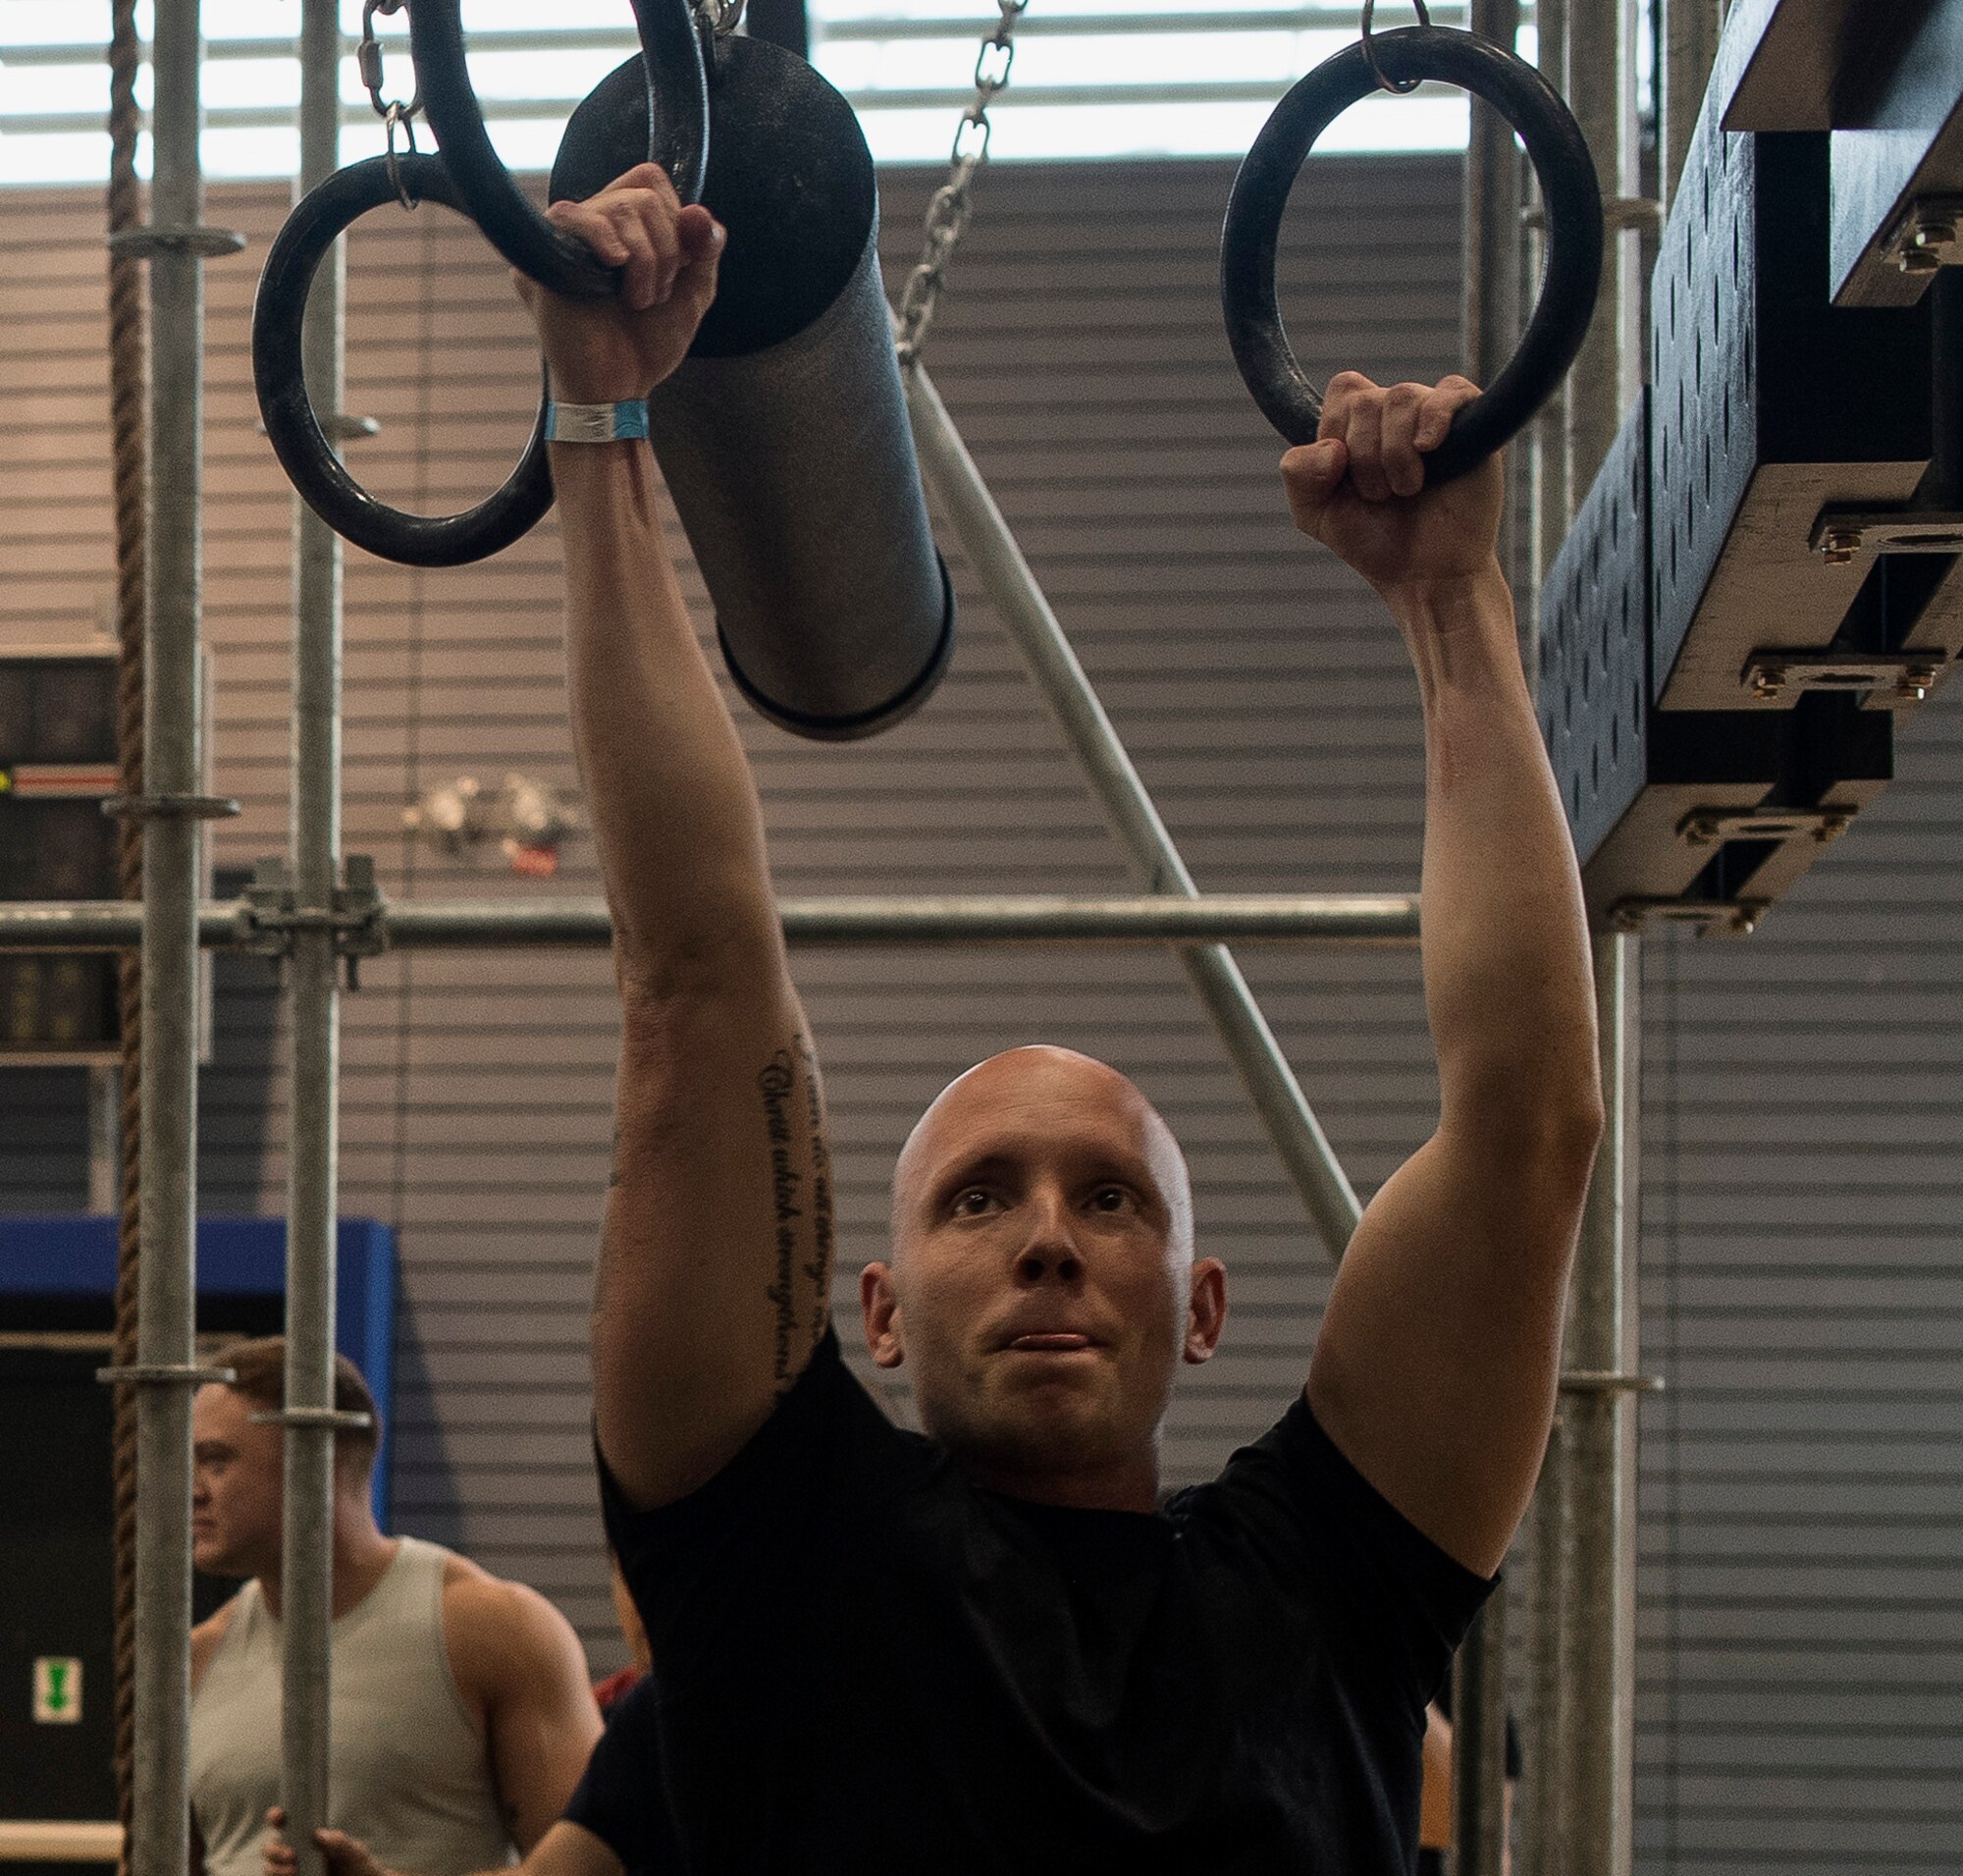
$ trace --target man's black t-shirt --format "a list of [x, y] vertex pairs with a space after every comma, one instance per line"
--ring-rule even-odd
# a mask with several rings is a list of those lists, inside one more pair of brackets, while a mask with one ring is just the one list
[[1343, 1459], [1302, 1399], [1211, 1483], [1180, 1493], [1157, 1515], [1057, 1509], [1006, 1498], [970, 1484], [938, 1443], [895, 1427], [847, 1370], [831, 1334], [751, 1444], [697, 1493], [652, 1513], [631, 1510], [602, 1470], [607, 1527], [648, 1634], [656, 1669], [616, 1713], [566, 1814], [609, 1843], [631, 1872], [746, 1876], [748, 1872], [961, 1872], [1405, 1876], [1414, 1862], [1424, 1707], [1488, 1586], [1414, 1529]]

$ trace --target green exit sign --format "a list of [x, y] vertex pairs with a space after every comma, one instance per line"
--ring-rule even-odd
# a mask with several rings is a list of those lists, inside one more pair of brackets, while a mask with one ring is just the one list
[[79, 1724], [82, 1717], [82, 1661], [73, 1657], [38, 1657], [33, 1662], [33, 1721], [38, 1724]]

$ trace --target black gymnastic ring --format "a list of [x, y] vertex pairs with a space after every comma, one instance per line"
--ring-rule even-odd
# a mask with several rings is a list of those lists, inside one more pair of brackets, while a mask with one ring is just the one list
[[252, 321], [252, 364], [256, 391], [268, 437], [283, 468], [307, 506], [341, 536], [384, 560], [425, 567], [458, 565], [482, 560], [518, 540], [548, 512], [555, 500], [544, 436], [544, 399], [523, 457], [504, 484], [477, 508], [450, 516], [424, 516], [393, 509], [373, 497], [347, 473], [323, 432], [310, 402], [300, 361], [303, 319], [315, 271], [337, 238], [367, 210], [399, 200], [397, 180], [412, 201], [434, 201], [465, 213], [462, 197], [441, 159], [425, 153], [360, 161], [329, 177], [295, 207], [270, 248], [258, 287]]
[[[584, 242], [555, 226], [514, 185], [492, 143], [468, 75], [458, 0], [411, 0], [411, 52], [424, 110], [467, 213], [505, 261], [551, 290], [576, 298], [610, 298], [617, 286], [618, 272], [600, 263]], [[683, 204], [699, 201], [709, 149], [708, 94], [703, 46], [688, 0], [632, 0], [649, 90], [649, 157], [666, 172]]]
[[[1473, 93], [1495, 107], [1520, 135], [1540, 180], [1547, 220], [1547, 262], [1538, 303], [1513, 357], [1479, 398], [1457, 413], [1447, 438], [1425, 457], [1427, 485], [1436, 486], [1464, 473], [1499, 451], [1527, 424], [1567, 374], [1588, 333], [1600, 288], [1605, 237], [1599, 183], [1587, 142], [1565, 103], [1538, 72], [1491, 40], [1462, 30], [1426, 26], [1374, 35], [1375, 61], [1391, 79], [1442, 80]], [[1323, 400], [1295, 357], [1282, 323], [1275, 284], [1277, 241], [1290, 191], [1312, 147], [1338, 115], [1378, 88], [1378, 77], [1360, 44], [1336, 55], [1299, 81], [1278, 105], [1241, 166], [1230, 198], [1222, 236], [1221, 285], [1230, 347], [1245, 382], [1264, 415], [1291, 445], [1315, 441]]]

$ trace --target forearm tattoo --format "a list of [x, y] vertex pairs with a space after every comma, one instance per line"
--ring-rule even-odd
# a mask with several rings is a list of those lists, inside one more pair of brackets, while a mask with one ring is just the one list
[[[769, 1152], [774, 1229], [774, 1272], [767, 1293], [774, 1312], [773, 1370], [780, 1391], [793, 1382], [792, 1352], [798, 1342], [801, 1320], [809, 1310], [803, 1353], [808, 1355], [823, 1332], [831, 1264], [833, 1225], [829, 1163], [817, 1065], [807, 1039], [799, 1035], [793, 1046], [775, 1052], [757, 1076]], [[800, 1069], [804, 1085], [800, 1099]]]
[[800, 1036], [797, 1040], [805, 1076], [807, 1123], [812, 1173], [811, 1205], [813, 1223], [812, 1257], [806, 1268], [815, 1299], [810, 1346], [815, 1349], [824, 1330], [828, 1315], [829, 1287], [833, 1261], [833, 1213], [829, 1151], [819, 1067], [808, 1038]]

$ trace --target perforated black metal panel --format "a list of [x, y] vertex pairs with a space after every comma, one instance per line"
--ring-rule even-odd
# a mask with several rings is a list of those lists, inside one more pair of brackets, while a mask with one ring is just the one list
[[1585, 864], [1632, 802], [1644, 779], [1644, 749], [1649, 710], [1648, 661], [1651, 624], [1649, 459], [1650, 402], [1647, 390], [1627, 418], [1543, 586], [1540, 605], [1539, 704], [1541, 723], [1580, 860]]
[[1793, 696], [1756, 697], [1742, 675], [1754, 651], [1828, 647], [1861, 590], [1862, 568], [1830, 564], [1812, 546], [1815, 524], [1825, 507], [1899, 504], [1911, 496], [1931, 456], [1931, 342], [1927, 309], [1836, 309], [1829, 301], [1829, 153], [1826, 134], [1725, 134], [1720, 124], [1723, 83], [1713, 83], [1663, 241], [1653, 286], [1653, 522], [1657, 574], [1652, 694], [1673, 709], [1740, 710], [1789, 708]]
[[1660, 916], [1709, 919], [1715, 929], [1744, 930], [1796, 883], [1824, 851], [1823, 832], [1844, 828], [1892, 775], [1892, 720], [1845, 695], [1816, 695], [1778, 714], [1669, 710], [1652, 703], [1648, 681], [1653, 631], [1652, 410], [1647, 393], [1628, 417], [1578, 514], [1542, 592], [1539, 706], [1542, 727], [1573, 833], [1589, 909], [1598, 926], [1645, 924]]

